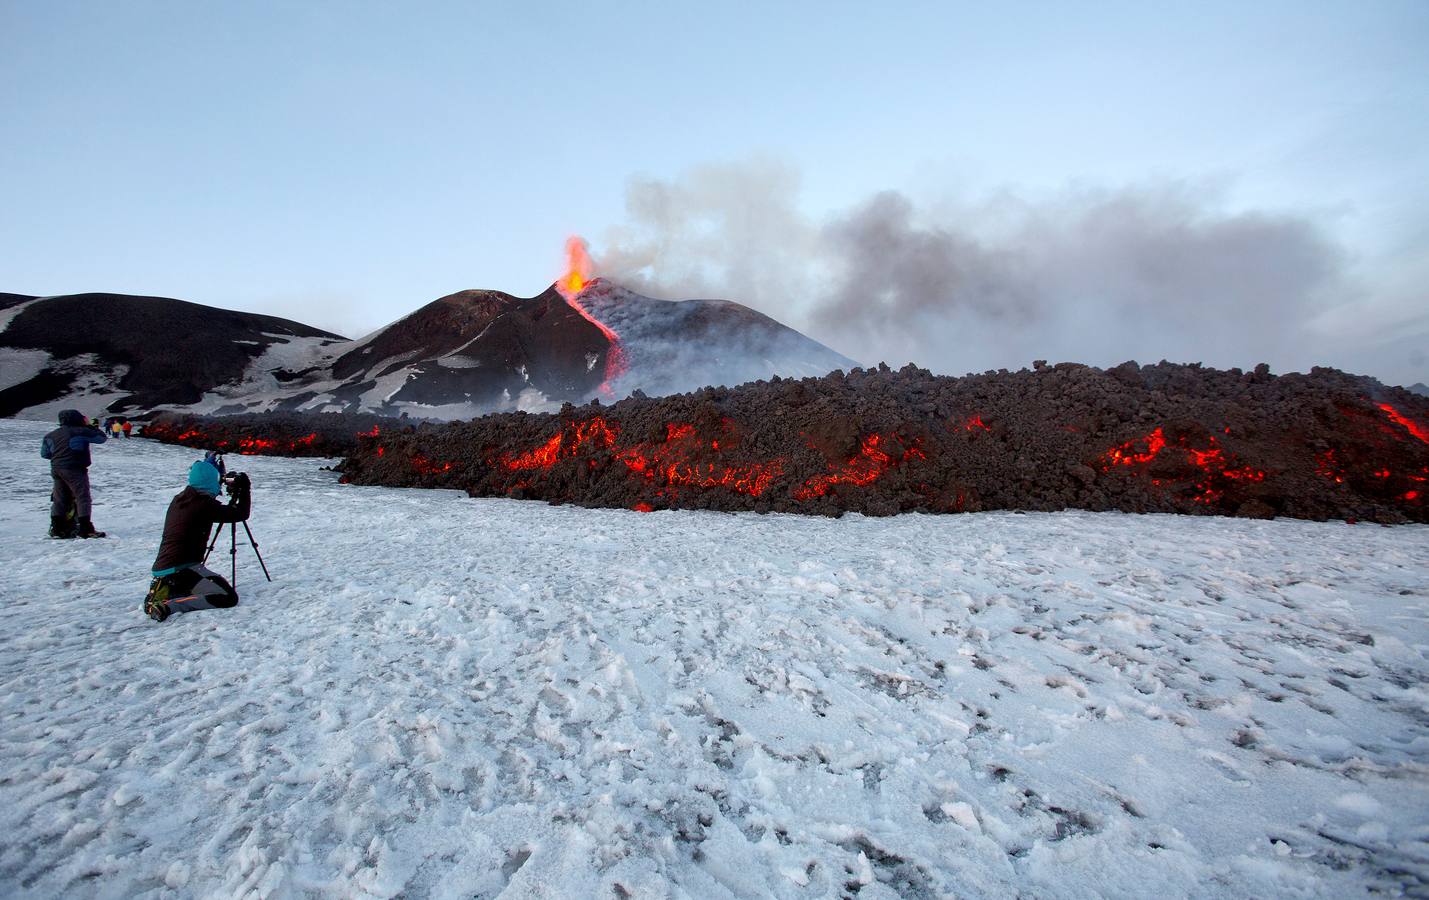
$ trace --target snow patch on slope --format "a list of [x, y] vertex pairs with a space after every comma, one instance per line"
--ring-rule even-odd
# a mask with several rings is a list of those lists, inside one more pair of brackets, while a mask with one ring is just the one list
[[110, 405], [129, 397], [130, 393], [115, 387], [128, 375], [129, 367], [122, 364], [111, 366], [104, 363], [94, 354], [83, 354], [78, 356], [51, 360], [48, 367], [60, 373], [76, 373], [77, 377], [64, 396], [48, 402], [27, 407], [16, 417], [53, 423], [61, 410], [76, 409], [88, 417], [104, 418]]
[[328, 364], [336, 346], [345, 346], [345, 342], [336, 342], [329, 338], [302, 337], [264, 333], [274, 341], [249, 364], [241, 380], [210, 390], [196, 403], [181, 407], [171, 406], [167, 408], [197, 413], [212, 413], [221, 408], [237, 406], [253, 412], [272, 411], [283, 399], [314, 389], [310, 383], [292, 384], [278, 380], [277, 372], [299, 372]]
[[49, 297], [38, 297], [31, 300], [26, 301], [4, 309], [0, 309], [0, 333], [4, 332], [18, 315], [30, 306], [43, 300], [50, 299]]
[[50, 362], [50, 354], [42, 350], [32, 350], [3, 347], [0, 351], [0, 390], [4, 390], [29, 380], [39, 375]]
[[142, 894], [165, 884], [188, 895], [559, 896], [1271, 896], [1340, 897], [1423, 892], [1429, 881], [1429, 731], [1425, 725], [1429, 528], [1078, 513], [827, 519], [686, 511], [650, 514], [466, 498], [454, 492], [340, 487], [319, 460], [242, 459], [255, 484], [254, 529], [276, 581], [266, 584], [239, 533], [239, 607], [150, 624], [139, 612], [166, 504], [197, 452], [133, 439], [95, 447], [96, 520], [112, 537], [84, 543], [45, 540], [48, 486], [34, 449], [48, 425], [0, 420], [0, 717], [0, 879], [15, 896]]

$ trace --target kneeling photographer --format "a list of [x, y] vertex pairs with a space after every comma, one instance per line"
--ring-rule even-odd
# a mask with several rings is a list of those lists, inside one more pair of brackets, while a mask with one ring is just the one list
[[[158, 555], [152, 566], [153, 581], [144, 602], [144, 613], [157, 621], [164, 621], [170, 613], [219, 608], [230, 608], [238, 604], [238, 595], [229, 581], [205, 567], [206, 547], [211, 529], [216, 524], [244, 522], [249, 518], [251, 503], [250, 481], [245, 473], [224, 476], [222, 458], [210, 452], [204, 459], [193, 463], [189, 471], [187, 487], [173, 498], [168, 508]], [[230, 501], [227, 505], [217, 500], [221, 485], [226, 483]]]

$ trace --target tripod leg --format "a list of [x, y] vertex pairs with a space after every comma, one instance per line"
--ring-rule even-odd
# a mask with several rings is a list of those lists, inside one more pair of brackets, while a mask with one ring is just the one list
[[272, 580], [261, 555], [258, 544], [254, 538], [251, 530], [245, 520], [243, 524], [248, 538], [267, 580], [271, 582]]
[[236, 524], [230, 523], [230, 544], [231, 566], [231, 579], [230, 584], [236, 588]]
[[221, 534], [221, 523], [219, 523], [212, 534], [212, 538], [209, 542], [202, 561], [206, 563], [208, 558], [212, 553]]

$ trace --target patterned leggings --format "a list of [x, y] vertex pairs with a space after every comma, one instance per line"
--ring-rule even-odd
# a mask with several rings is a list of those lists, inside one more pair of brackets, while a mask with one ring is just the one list
[[237, 605], [239, 599], [236, 591], [226, 579], [201, 565], [196, 565], [157, 579], [162, 584], [155, 586], [163, 592], [170, 612], [187, 612], [206, 609], [229, 608]]

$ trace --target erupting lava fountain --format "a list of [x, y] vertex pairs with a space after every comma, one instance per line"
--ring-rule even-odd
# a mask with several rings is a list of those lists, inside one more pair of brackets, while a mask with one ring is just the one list
[[580, 294], [597, 283], [594, 273], [594, 264], [588, 253], [586, 242], [578, 236], [572, 236], [566, 240], [566, 272], [556, 283], [556, 288], [574, 310], [598, 328], [610, 343], [601, 390], [607, 396], [614, 395], [610, 383], [628, 370], [628, 366], [619, 334], [594, 316], [580, 301]]

